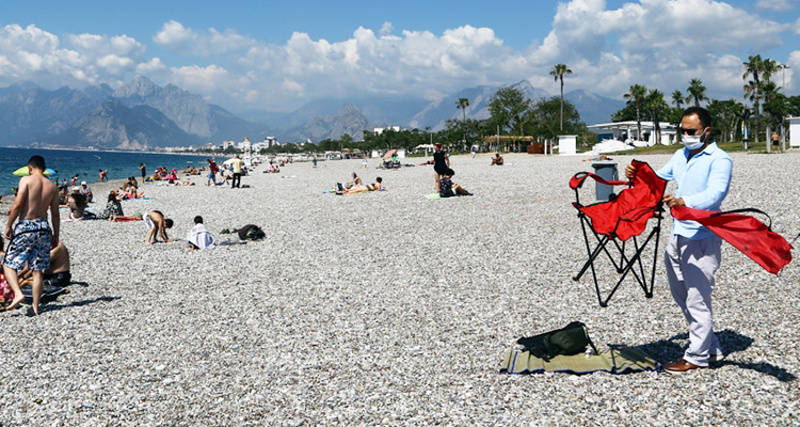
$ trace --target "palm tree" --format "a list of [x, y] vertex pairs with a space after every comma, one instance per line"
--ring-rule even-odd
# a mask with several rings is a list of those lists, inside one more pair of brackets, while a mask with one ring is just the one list
[[465, 114], [465, 109], [470, 106], [468, 98], [459, 98], [457, 102], [456, 101], [457, 108], [458, 108], [462, 109], [463, 117], [462, 121], [465, 122], [466, 119]]
[[462, 110], [462, 116], [463, 114], [462, 124], [464, 127], [464, 142], [466, 145], [466, 122], [465, 109], [469, 106], [469, 102], [468, 98], [459, 98], [457, 102], [456, 101], [457, 108], [463, 109]]
[[762, 65], [762, 77], [765, 85], [771, 82], [771, 77], [783, 68], [784, 66], [771, 59], [768, 58], [763, 60]]
[[[764, 68], [764, 62], [760, 55], [751, 56], [748, 57], [748, 62], [744, 62], [745, 72], [742, 79], [748, 82], [744, 86], [745, 98], [753, 101], [754, 115], [756, 119], [756, 128], [754, 133], [754, 142], [758, 142], [758, 128], [759, 106], [761, 82], [760, 77]], [[750, 76], [754, 77], [751, 81], [747, 81]]]
[[674, 103], [677, 109], [680, 110], [683, 102], [684, 102], [684, 96], [681, 91], [676, 89], [672, 94], [672, 100]]
[[644, 100], [647, 89], [643, 85], [635, 84], [630, 87], [629, 92], [624, 95], [624, 98], [628, 100], [629, 103], [633, 103], [636, 109], [637, 123], [638, 134], [636, 139], [641, 140], [642, 135], [641, 128], [641, 105]]
[[688, 94], [686, 98], [687, 103], [693, 99], [694, 101], [695, 107], [700, 107], [700, 101], [707, 101], [710, 99], [705, 95], [706, 87], [702, 83], [701, 79], [693, 79], [690, 81], [690, 85], [687, 89]]
[[555, 81], [560, 81], [561, 104], [560, 109], [560, 129], [563, 130], [563, 114], [564, 92], [564, 81], [563, 79], [564, 75], [572, 75], [572, 70], [565, 64], [556, 64], [552, 70], [550, 71], [550, 75], [554, 76]]
[[656, 144], [660, 143], [660, 137], [661, 131], [659, 114], [660, 110], [667, 106], [667, 105], [664, 99], [664, 94], [657, 89], [649, 90], [646, 100], [647, 107], [652, 111], [654, 124], [655, 140]]

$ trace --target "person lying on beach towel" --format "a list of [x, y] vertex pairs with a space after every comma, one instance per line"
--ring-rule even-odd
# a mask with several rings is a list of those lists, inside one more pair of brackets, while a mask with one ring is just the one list
[[203, 218], [197, 215], [194, 219], [194, 225], [187, 235], [187, 240], [190, 246], [189, 251], [193, 251], [197, 249], [205, 249], [214, 247], [214, 240], [206, 226], [203, 223]]
[[143, 220], [143, 214], [137, 212], [136, 214], [126, 216], [122, 215], [111, 215], [109, 219], [109, 220], [115, 222], [122, 222], [139, 221]]
[[359, 184], [355, 185], [350, 188], [346, 188], [340, 191], [342, 192], [337, 191], [337, 194], [351, 194], [367, 192], [374, 191], [382, 191], [386, 189], [382, 184], [382, 177], [377, 177], [375, 182], [367, 185]]

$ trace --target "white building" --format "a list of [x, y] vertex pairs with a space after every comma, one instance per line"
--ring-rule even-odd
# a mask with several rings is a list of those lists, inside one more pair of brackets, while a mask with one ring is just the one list
[[800, 148], [800, 117], [789, 117], [787, 119], [789, 123], [789, 148]]
[[237, 144], [237, 148], [245, 152], [247, 152], [251, 150], [252, 145], [249, 139], [250, 138], [245, 138], [245, 140], [240, 142]]
[[[587, 126], [587, 128], [596, 132], [601, 138], [600, 143], [610, 140], [631, 144], [635, 146], [651, 146], [656, 144], [654, 121], [641, 121], [642, 136], [638, 136], [638, 127], [636, 121], [624, 121], [620, 122], [607, 123]], [[660, 143], [664, 145], [672, 145], [676, 140], [676, 125], [666, 122], [660, 122]]]

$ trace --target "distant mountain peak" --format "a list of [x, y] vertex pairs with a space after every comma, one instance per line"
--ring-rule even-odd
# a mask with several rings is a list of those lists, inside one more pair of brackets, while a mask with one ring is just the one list
[[144, 99], [158, 93], [161, 88], [148, 78], [143, 76], [135, 76], [132, 80], [115, 91], [113, 95], [119, 98], [125, 98], [138, 97]]

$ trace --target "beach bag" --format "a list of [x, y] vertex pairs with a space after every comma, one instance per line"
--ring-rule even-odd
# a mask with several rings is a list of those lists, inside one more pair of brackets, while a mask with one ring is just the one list
[[529, 337], [520, 338], [517, 342], [533, 355], [546, 361], [558, 355], [571, 355], [583, 353], [589, 345], [597, 355], [597, 351], [589, 336], [586, 327], [582, 322], [574, 321], [563, 328], [556, 330]]
[[0, 273], [0, 307], [3, 307], [7, 305], [12, 301], [14, 296], [13, 291], [10, 286], [7, 282], [3, 273]]
[[262, 229], [254, 224], [248, 224], [237, 230], [240, 240], [260, 240], [266, 237], [266, 236]]

